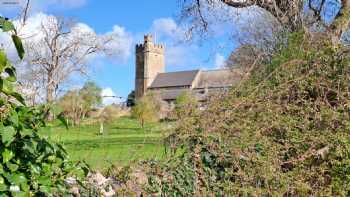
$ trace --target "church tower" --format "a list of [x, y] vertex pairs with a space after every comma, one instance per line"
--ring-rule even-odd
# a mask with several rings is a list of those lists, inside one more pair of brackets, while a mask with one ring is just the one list
[[164, 49], [163, 45], [154, 44], [153, 41], [152, 35], [144, 35], [144, 43], [136, 45], [136, 66], [135, 89], [135, 98], [138, 99], [143, 96], [146, 92], [148, 87], [152, 84], [153, 81], [156, 77], [158, 73], [163, 73], [165, 70]]

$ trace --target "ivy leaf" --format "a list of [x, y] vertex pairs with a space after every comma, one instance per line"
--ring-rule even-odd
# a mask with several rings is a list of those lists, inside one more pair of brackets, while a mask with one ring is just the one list
[[13, 94], [13, 89], [12, 85], [9, 81], [5, 80], [1, 80], [0, 83], [0, 88], [3, 93], [9, 96], [11, 95], [12, 92]]
[[23, 59], [25, 53], [24, 50], [22, 42], [20, 38], [16, 35], [12, 35], [12, 39], [17, 51], [18, 55], [21, 58], [19, 59]]
[[16, 164], [8, 163], [5, 165], [9, 168], [7, 169], [10, 169], [11, 172], [16, 172], [16, 170], [20, 167]]
[[58, 115], [57, 118], [57, 119], [61, 121], [61, 122], [65, 127], [67, 130], [69, 129], [68, 122], [67, 120], [62, 113]]
[[18, 127], [19, 122], [19, 118], [17, 112], [16, 111], [12, 111], [12, 113], [10, 115], [9, 120], [10, 120], [12, 124], [10, 124], [16, 127]]
[[0, 50], [0, 72], [2, 72], [6, 66], [7, 62], [7, 58], [3, 50]]
[[16, 92], [11, 92], [11, 94], [9, 94], [22, 104], [25, 105], [26, 105], [25, 102], [25, 101], [21, 94], [20, 94]]
[[7, 20], [2, 20], [0, 23], [0, 25], [3, 27], [1, 27], [4, 32], [9, 32], [7, 31], [15, 30], [15, 28], [12, 22], [11, 22]]
[[17, 185], [21, 185], [22, 183], [26, 183], [27, 181], [27, 180], [24, 174], [20, 173], [16, 174], [11, 174], [8, 178], [11, 183]]
[[0, 192], [7, 191], [7, 186], [6, 186], [4, 178], [1, 176], [0, 177]]
[[29, 196], [27, 192], [13, 192], [11, 193], [13, 197], [25, 197]]
[[11, 150], [7, 149], [5, 149], [2, 154], [3, 159], [3, 163], [7, 163], [8, 162], [13, 158], [14, 154]]
[[43, 186], [50, 186], [51, 184], [51, 180], [50, 176], [40, 176], [38, 179], [38, 183]]
[[14, 137], [16, 133], [15, 129], [12, 127], [4, 127], [0, 129], [1, 139], [2, 137], [2, 141], [7, 147], [14, 139]]
[[16, 71], [14, 67], [7, 67], [9, 68], [5, 68], [5, 71], [8, 75], [9, 76], [5, 79], [11, 82], [15, 82], [16, 80]]

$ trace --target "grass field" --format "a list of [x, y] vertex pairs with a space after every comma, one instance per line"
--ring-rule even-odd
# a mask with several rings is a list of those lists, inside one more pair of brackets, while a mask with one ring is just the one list
[[99, 135], [99, 125], [84, 125], [70, 128], [67, 130], [62, 126], [56, 126], [42, 132], [42, 134], [55, 141], [63, 143], [71, 157], [75, 161], [84, 160], [94, 169], [104, 169], [113, 164], [120, 165], [124, 165], [128, 163], [145, 159], [160, 159], [164, 154], [164, 146], [162, 140], [164, 137], [161, 124], [146, 125], [144, 129], [141, 128], [136, 120], [126, 117], [122, 117], [111, 124], [105, 125], [105, 131], [103, 135]]

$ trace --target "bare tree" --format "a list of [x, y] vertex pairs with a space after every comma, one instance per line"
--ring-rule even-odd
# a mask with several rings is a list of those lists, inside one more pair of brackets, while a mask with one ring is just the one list
[[20, 79], [20, 83], [17, 87], [18, 91], [22, 92], [25, 97], [26, 100], [29, 105], [33, 106], [44, 101], [45, 99], [43, 95], [45, 95], [45, 89], [43, 88], [45, 85], [45, 76], [42, 74], [45, 72], [38, 67], [28, 66], [22, 66], [22, 67], [19, 71]]
[[39, 79], [42, 81], [45, 88], [46, 96], [46, 102], [51, 103], [54, 101], [58, 88], [75, 74], [80, 75], [85, 75], [89, 67], [88, 60], [101, 52], [107, 52], [106, 45], [113, 40], [113, 36], [101, 36], [97, 35], [87, 27], [81, 24], [77, 24], [65, 19], [52, 16], [47, 16], [45, 20], [42, 21], [40, 28], [37, 33], [30, 38], [25, 40], [25, 45], [27, 53], [26, 59], [27, 65], [31, 67], [31, 72], [34, 73], [33, 78], [27, 78], [27, 82], [31, 80], [35, 82]]
[[[324, 25], [325, 28], [328, 35], [332, 36], [333, 43], [338, 44], [342, 36], [349, 26], [350, 20], [350, 0], [334, 0], [330, 2], [325, 0], [244, 0], [181, 0], [182, 10], [181, 16], [191, 23], [189, 30], [192, 31], [196, 31], [200, 32], [208, 30], [210, 23], [210, 19], [207, 18], [215, 11], [215, 7], [221, 6], [227, 9], [223, 11], [229, 12], [233, 11], [227, 8], [234, 8], [237, 10], [249, 10], [252, 12], [257, 12], [258, 10], [262, 10], [270, 15], [282, 26], [285, 31], [293, 32], [294, 31], [304, 30], [313, 24], [318, 23]], [[330, 14], [334, 16], [330, 25], [325, 22], [324, 13]], [[307, 15], [307, 19], [311, 18], [314, 20], [305, 20], [305, 11], [311, 12], [311, 15]], [[224, 15], [226, 13], [220, 12]], [[241, 20], [245, 20], [243, 17]]]
[[225, 63], [225, 67], [227, 67], [231, 69], [240, 68], [245, 72], [251, 67], [258, 58], [263, 59], [261, 56], [263, 53], [257, 49], [257, 48], [252, 45], [241, 45], [241, 46], [231, 53], [229, 57], [226, 61]]

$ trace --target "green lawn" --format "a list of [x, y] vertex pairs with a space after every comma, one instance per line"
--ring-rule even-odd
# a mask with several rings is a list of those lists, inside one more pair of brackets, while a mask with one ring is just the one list
[[67, 130], [61, 126], [56, 126], [41, 132], [44, 135], [55, 141], [63, 143], [71, 157], [75, 161], [84, 160], [95, 169], [103, 169], [113, 164], [120, 165], [124, 165], [130, 162], [153, 158], [158, 159], [164, 155], [164, 148], [162, 140], [164, 137], [162, 126], [161, 124], [146, 125], [144, 130], [141, 128], [136, 120], [125, 117], [123, 117], [111, 124], [105, 125], [105, 133], [102, 135], [99, 134], [99, 125], [84, 125], [70, 128]]

